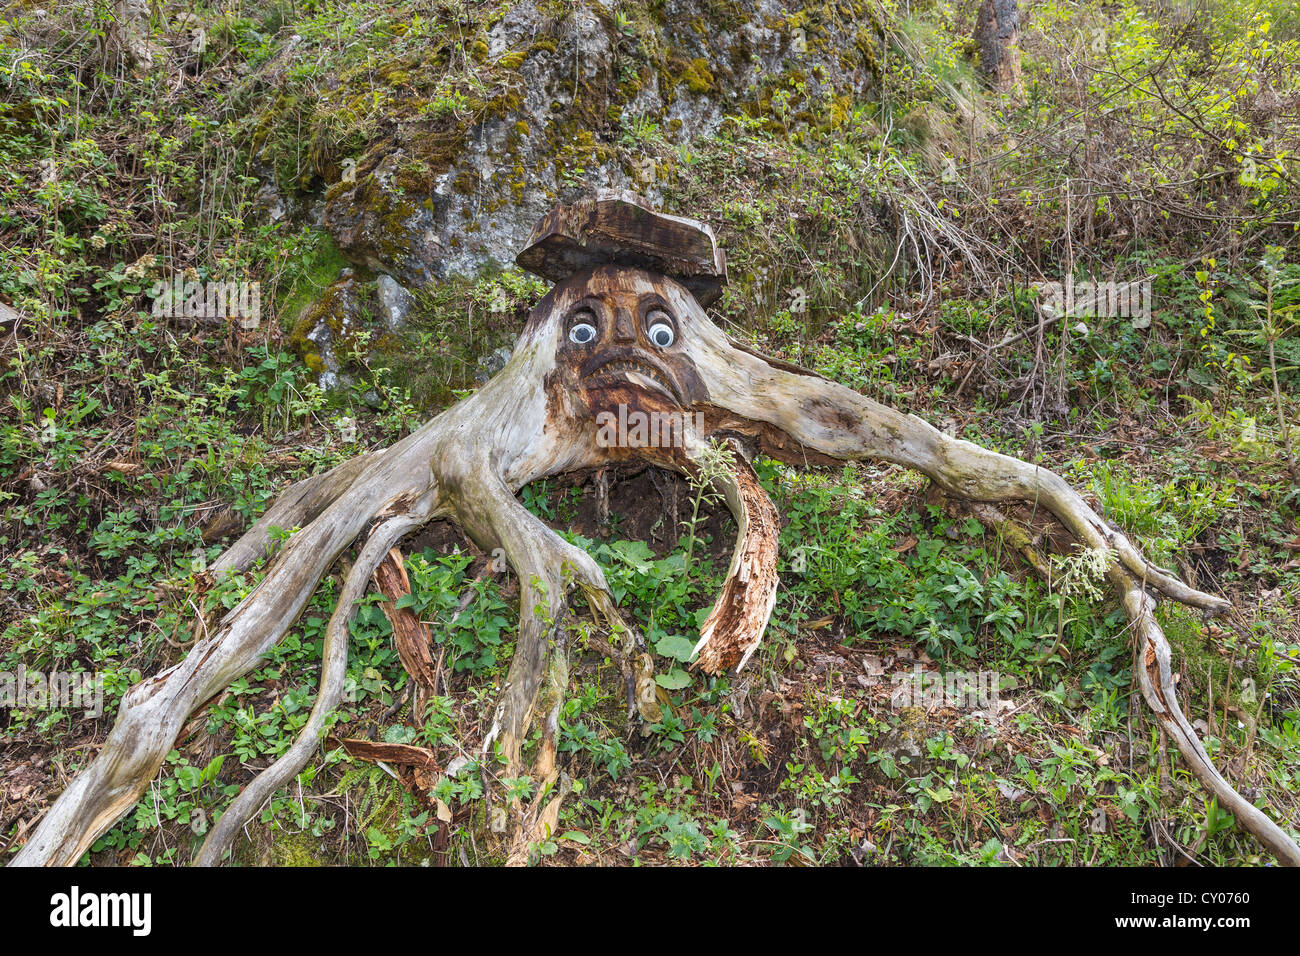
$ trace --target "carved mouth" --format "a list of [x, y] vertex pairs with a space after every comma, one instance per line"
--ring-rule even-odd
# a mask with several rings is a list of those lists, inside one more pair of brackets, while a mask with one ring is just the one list
[[627, 384], [640, 388], [660, 392], [678, 404], [682, 404], [680, 391], [671, 372], [649, 356], [641, 355], [630, 355], [625, 353], [610, 355], [596, 361], [593, 367], [582, 375], [581, 382], [584, 387], [592, 389]]

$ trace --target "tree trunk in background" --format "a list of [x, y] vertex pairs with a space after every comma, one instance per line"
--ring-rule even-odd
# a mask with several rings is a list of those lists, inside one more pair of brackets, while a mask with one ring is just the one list
[[1021, 82], [1020, 53], [1018, 45], [1018, 6], [1016, 0], [981, 0], [977, 15], [973, 38], [978, 48], [980, 72], [998, 89], [1006, 92], [1013, 89]]
[[154, 59], [150, 41], [150, 10], [148, 0], [118, 0], [112, 37], [116, 47], [128, 68], [139, 68], [146, 71], [152, 68]]

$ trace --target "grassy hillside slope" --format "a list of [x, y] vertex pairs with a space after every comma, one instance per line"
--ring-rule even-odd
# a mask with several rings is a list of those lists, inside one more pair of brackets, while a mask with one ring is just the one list
[[[485, 356], [508, 342], [546, 285], [496, 264], [450, 272], [417, 289], [406, 326], [333, 326], [340, 387], [324, 389], [307, 319], [347, 268], [363, 302], [397, 253], [340, 241], [330, 203], [362, 204], [382, 162], [395, 183], [367, 215], [417, 217], [442, 175], [466, 238], [508, 234], [479, 195], [516, 210], [612, 177], [717, 228], [733, 280], [712, 314], [731, 334], [977, 442], [1057, 469], [1156, 560], [1236, 604], [1232, 616], [1208, 624], [1171, 605], [1159, 612], [1176, 654], [1184, 706], [1225, 776], [1294, 834], [1300, 833], [1300, 433], [1300, 193], [1300, 15], [1284, 0], [1210, 0], [1198, 6], [1042, 1], [1023, 10], [1024, 86], [1003, 95], [982, 88], [970, 63], [973, 8], [937, 2], [768, 4], [759, 14], [720, 0], [527, 4], [538, 25], [526, 49], [495, 50], [494, 30], [525, 5], [487, 2], [231, 2], [182, 8], [162, 4], [151, 26], [154, 66], [133, 65], [117, 50], [109, 3], [15, 4], [0, 25], [0, 670], [99, 674], [106, 711], [19, 706], [0, 709], [0, 846], [11, 851], [103, 739], [124, 688], [185, 655], [197, 615], [235, 606], [257, 576], [214, 585], [204, 568], [289, 482], [399, 438], [482, 380]], [[586, 488], [553, 481], [523, 489], [523, 502], [554, 527], [585, 538], [656, 649], [673, 712], [648, 729], [625, 723], [619, 671], [578, 639], [560, 746], [575, 789], [537, 860], [554, 864], [1261, 864], [1271, 859], [1208, 798], [1149, 720], [1135, 688], [1123, 616], [1098, 585], [1097, 561], [1039, 524], [1040, 547], [1060, 550], [1048, 576], [913, 474], [873, 464], [805, 474], [760, 461], [758, 473], [784, 515], [782, 588], [763, 647], [743, 676], [709, 681], [679, 666], [730, 559], [731, 518], [708, 501], [684, 528], [664, 520], [670, 487], [643, 475], [613, 489], [614, 528], [601, 537]], [[512, 646], [517, 581], [479, 576], [486, 559], [438, 524], [405, 545], [416, 601], [445, 653], [449, 692], [419, 721], [401, 703], [406, 679], [373, 594], [353, 622], [348, 696], [333, 732], [429, 746], [449, 765], [479, 740]], [[230, 796], [288, 746], [311, 706], [335, 577], [263, 666], [194, 716], [147, 797], [86, 855], [94, 865], [184, 864]], [[413, 787], [331, 748], [267, 807], [236, 855], [242, 863], [492, 864], [476, 766]], [[177, 275], [261, 284], [257, 322], [210, 322], [153, 314], [150, 290]], [[1081, 316], [1045, 325], [1034, 282], [1152, 278], [1150, 316]], [[581, 7], [608, 41], [595, 79], [578, 72], [566, 99], [531, 104], [517, 79], [531, 59], [566, 84], [558, 63]], [[996, 671], [999, 707], [900, 706], [895, 675]], [[753, 84], [743, 49], [715, 50], [718, 33], [778, 37]], [[518, 151], [484, 149], [479, 133], [500, 127]], [[699, 490], [675, 485], [684, 521]], [[454, 625], [448, 623], [466, 587], [478, 594]]]

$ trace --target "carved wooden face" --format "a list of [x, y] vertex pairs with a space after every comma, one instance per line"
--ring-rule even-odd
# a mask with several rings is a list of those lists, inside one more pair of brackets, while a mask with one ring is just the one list
[[554, 377], [593, 412], [623, 406], [683, 410], [708, 397], [690, 353], [691, 323], [707, 320], [688, 292], [670, 279], [642, 270], [623, 267], [603, 266], [575, 275], [556, 286], [548, 306], [544, 300], [532, 320], [555, 324], [556, 345]]

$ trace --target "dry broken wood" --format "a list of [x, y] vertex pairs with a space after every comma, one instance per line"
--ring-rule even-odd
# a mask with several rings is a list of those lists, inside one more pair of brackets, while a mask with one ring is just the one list
[[427, 748], [406, 744], [377, 742], [360, 738], [329, 738], [327, 742], [328, 746], [340, 746], [352, 757], [369, 762], [384, 763], [416, 768], [430, 772], [439, 772], [442, 767], [435, 754]]
[[397, 602], [412, 591], [400, 550], [392, 548], [374, 572], [374, 585], [388, 600], [380, 606], [392, 628], [394, 643], [403, 666], [415, 686], [412, 710], [417, 724], [425, 718], [425, 709], [429, 698], [437, 695], [440, 677], [439, 666], [433, 659], [431, 650], [432, 640], [428, 628], [409, 607], [398, 607]]
[[[190, 713], [256, 664], [290, 627], [331, 565], [348, 547], [357, 549], [326, 631], [319, 693], [308, 722], [289, 751], [250, 783], [212, 827], [194, 861], [202, 866], [221, 862], [244, 823], [309, 761], [343, 689], [349, 619], [375, 571], [403, 537], [434, 518], [450, 519], [485, 553], [501, 548], [520, 582], [519, 628], [514, 656], [480, 752], [500, 755], [512, 777], [523, 771], [523, 746], [537, 712], [543, 731], [530, 775], [540, 785], [533, 803], [494, 807], [489, 818], [515, 834], [508, 859], [525, 862], [528, 846], [553, 825], [567, 783], [557, 767], [555, 737], [566, 685], [570, 601], [580, 595], [610, 640], [598, 645], [619, 660], [643, 719], [657, 720], [658, 705], [641, 636], [622, 617], [597, 563], [526, 510], [515, 496], [521, 487], [543, 477], [640, 462], [694, 476], [716, 441], [735, 450], [730, 474], [713, 482], [735, 514], [739, 540], [722, 592], [702, 631], [697, 666], [710, 673], [744, 665], [758, 644], [774, 605], [777, 515], [745, 459], [758, 452], [802, 468], [871, 457], [923, 472], [946, 494], [985, 504], [1024, 501], [1049, 510], [1082, 545], [1114, 554], [1110, 577], [1139, 636], [1143, 694], [1200, 779], [1283, 862], [1300, 865], [1300, 849], [1277, 825], [1242, 799], [1214, 768], [1179, 710], [1169, 674], [1168, 647], [1150, 610], [1158, 593], [1213, 615], [1230, 605], [1148, 562], [1122, 533], [1108, 526], [1057, 474], [944, 434], [919, 418], [890, 408], [805, 370], [736, 346], [708, 318], [689, 284], [707, 278], [702, 295], [721, 287], [725, 267], [709, 230], [690, 221], [660, 216], [625, 198], [604, 197], [549, 216], [520, 260], [558, 281], [534, 309], [505, 368], [476, 392], [401, 441], [292, 486], [212, 567], [214, 576], [242, 573], [278, 545], [274, 528], [299, 528], [279, 546], [260, 585], [195, 642], [184, 660], [130, 689], [104, 747], [46, 813], [13, 861], [17, 865], [74, 865], [94, 840], [136, 805]], [[608, 440], [609, 418], [634, 414], [671, 429], [668, 444]]]

